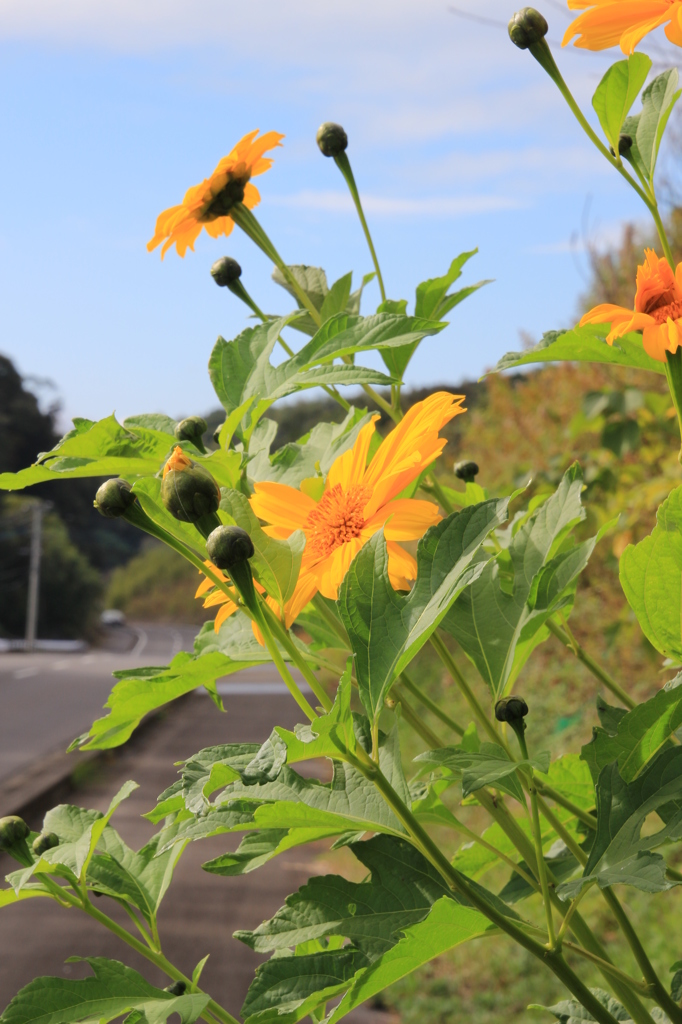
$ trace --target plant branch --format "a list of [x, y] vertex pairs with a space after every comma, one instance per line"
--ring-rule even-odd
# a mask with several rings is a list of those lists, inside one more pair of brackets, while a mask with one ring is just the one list
[[422, 692], [404, 670], [400, 675], [400, 679], [405, 688], [430, 711], [461, 738], [465, 731], [460, 725], [438, 706], [438, 704]]
[[575, 655], [588, 670], [630, 710], [636, 707], [636, 703], [608, 673], [587, 653], [568, 630], [560, 626], [550, 617], [546, 622], [548, 628], [565, 646], [572, 650]]

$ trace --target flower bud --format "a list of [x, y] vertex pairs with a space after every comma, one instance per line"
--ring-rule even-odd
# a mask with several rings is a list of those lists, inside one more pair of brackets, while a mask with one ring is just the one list
[[13, 815], [0, 818], [0, 850], [6, 850], [26, 839], [30, 833], [30, 829], [24, 820], [20, 817]]
[[327, 157], [336, 157], [341, 155], [346, 149], [348, 145], [348, 137], [341, 125], [331, 122], [325, 122], [320, 127], [317, 132], [316, 138], [318, 146], [323, 155]]
[[237, 564], [242, 563], [251, 558], [255, 551], [253, 543], [248, 533], [242, 528], [232, 525], [222, 525], [212, 531], [207, 540], [206, 546], [209, 557], [216, 567], [222, 570], [228, 570]]
[[513, 726], [519, 723], [525, 718], [528, 713], [528, 706], [525, 700], [521, 697], [511, 695], [497, 701], [495, 708], [495, 716], [498, 721], [507, 723]]
[[108, 480], [100, 486], [96, 493], [95, 499], [93, 504], [100, 514], [107, 518], [117, 518], [124, 515], [129, 508], [135, 503], [136, 499], [129, 483], [121, 478], [113, 478]]
[[190, 416], [177, 423], [174, 432], [176, 439], [180, 441], [185, 440], [195, 443], [199, 442], [203, 449], [202, 437], [208, 428], [206, 421], [202, 417], [196, 416]]
[[32, 843], [32, 849], [37, 856], [41, 856], [45, 852], [50, 849], [58, 846], [60, 841], [58, 836], [52, 832], [43, 831]]
[[527, 49], [533, 45], [539, 43], [546, 36], [548, 29], [548, 25], [544, 17], [535, 8], [525, 7], [512, 16], [508, 26], [508, 30], [511, 41], [520, 49]]
[[175, 996], [180, 996], [184, 994], [186, 990], [187, 986], [184, 981], [175, 981], [175, 982], [165, 987], [164, 991], [165, 991]]
[[233, 282], [237, 280], [241, 277], [242, 271], [241, 267], [235, 259], [228, 257], [222, 257], [215, 261], [211, 267], [211, 274], [217, 285], [223, 287], [229, 286]]
[[[631, 136], [627, 134], [620, 134], [618, 142], [618, 151], [620, 156], [627, 156], [633, 144], [633, 140]], [[612, 156], [616, 156], [613, 147], [608, 147]]]
[[161, 495], [164, 506], [175, 518], [183, 522], [195, 523], [206, 515], [215, 514], [220, 504], [221, 496], [219, 487], [209, 472], [201, 466], [191, 460], [178, 445], [164, 468]]
[[479, 473], [479, 466], [475, 462], [466, 460], [458, 462], [454, 465], [454, 472], [456, 477], [462, 480], [466, 483], [473, 483], [477, 474]]

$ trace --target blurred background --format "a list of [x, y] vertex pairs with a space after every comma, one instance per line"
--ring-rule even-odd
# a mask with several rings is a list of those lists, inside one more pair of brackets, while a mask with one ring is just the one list
[[[272, 170], [256, 181], [263, 198], [257, 214], [287, 262], [323, 266], [331, 282], [353, 268], [356, 285], [372, 264], [338, 169], [318, 152], [314, 132], [325, 119], [341, 122], [391, 298], [412, 300], [419, 280], [443, 274], [456, 254], [479, 246], [460, 283], [495, 280], [454, 310], [448, 330], [422, 344], [407, 373], [407, 403], [441, 387], [467, 394], [468, 415], [454, 420], [438, 473], [454, 487], [453, 461], [472, 457], [482, 468], [477, 480], [495, 494], [531, 481], [530, 494], [554, 487], [571, 461], [580, 459], [587, 483], [585, 536], [624, 509], [583, 578], [573, 628], [586, 647], [642, 698], [652, 691], [660, 661], [640, 634], [618, 587], [618, 558], [626, 544], [650, 532], [655, 507], [678, 481], [676, 427], [663, 381], [630, 371], [566, 365], [478, 380], [504, 353], [575, 322], [583, 310], [603, 301], [631, 304], [636, 263], [654, 239], [637, 199], [594, 151], [537, 63], [509, 43], [505, 26], [514, 9], [502, 0], [289, 1], [257, 0], [238, 6], [212, 0], [99, 0], [4, 0], [0, 7], [0, 123], [6, 152], [0, 171], [0, 472], [19, 470], [54, 445], [74, 416], [97, 418], [152, 412], [205, 415], [211, 431], [222, 420], [205, 368], [216, 335], [232, 338], [250, 322], [235, 298], [210, 280], [209, 265], [222, 254], [239, 259], [246, 287], [267, 312], [288, 312], [290, 300], [271, 280], [266, 258], [239, 232], [214, 242], [204, 234], [184, 259], [145, 251], [157, 215], [207, 175], [243, 134], [255, 128], [286, 133]], [[149, 800], [174, 778], [172, 760], [225, 738], [266, 738], [274, 711], [241, 692], [232, 696], [226, 722], [205, 702], [187, 727], [160, 722], [154, 770], [139, 751], [73, 768], [64, 746], [98, 714], [120, 664], [166, 664], [208, 616], [193, 596], [199, 577], [186, 563], [121, 522], [102, 520], [91, 507], [97, 481], [81, 480], [0, 496], [0, 783], [12, 806], [0, 810], [39, 816], [55, 795], [99, 807], [123, 769], [142, 782]], [[474, 947], [412, 976], [371, 1011], [406, 1023], [528, 1021], [528, 975], [537, 1001], [550, 1003], [559, 995], [525, 958], [499, 942], [483, 962]], [[525, 684], [536, 696], [552, 749], [574, 748], [590, 736], [594, 687], [580, 666], [551, 640], [531, 661]], [[678, 170], [682, 135], [678, 118], [667, 135], [658, 186], [677, 259], [682, 258], [682, 198]], [[311, 392], [305, 401], [279, 403], [269, 414], [279, 425], [276, 446], [298, 438], [318, 419], [336, 419], [338, 407]], [[593, 90], [614, 56], [556, 47], [558, 64], [586, 113]], [[0, 1005], [35, 973], [13, 934], [0, 951]], [[265, 906], [250, 910], [244, 889], [243, 925], [272, 913], [297, 883], [273, 874]], [[419, 670], [432, 696], [456, 713], [459, 701], [425, 653]], [[39, 554], [35, 652], [21, 650], [29, 622], [31, 566]], [[570, 19], [564, 3], [544, 0], [550, 42], [558, 44]], [[45, 941], [42, 971], [57, 973], [67, 952], [89, 952], [82, 946], [61, 950], [58, 932]], [[206, 905], [225, 917], [214, 921], [216, 949], [236, 926], [232, 911], [209, 893]], [[646, 45], [658, 71], [675, 64], [680, 54], [655, 34]], [[241, 993], [256, 958], [237, 958], [239, 974], [212, 979]], [[676, 903], [651, 900], [645, 927], [674, 918]], [[187, 876], [183, 928], [188, 927], [196, 875]], [[327, 853], [290, 871], [330, 870]], [[380, 299], [374, 282], [366, 289], [362, 312], [371, 312]], [[188, 749], [171, 749], [180, 734]]]

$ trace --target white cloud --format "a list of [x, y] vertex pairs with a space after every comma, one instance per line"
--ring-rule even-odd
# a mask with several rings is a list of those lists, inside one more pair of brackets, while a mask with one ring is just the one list
[[[458, 216], [522, 208], [525, 204], [513, 197], [495, 195], [439, 196], [419, 197], [397, 197], [363, 194], [361, 198], [365, 211], [374, 215], [391, 217], [406, 216]], [[339, 191], [318, 191], [306, 190], [292, 195], [268, 196], [268, 202], [273, 205], [303, 209], [311, 209], [342, 213], [352, 212], [354, 208], [351, 198], [347, 193]]]

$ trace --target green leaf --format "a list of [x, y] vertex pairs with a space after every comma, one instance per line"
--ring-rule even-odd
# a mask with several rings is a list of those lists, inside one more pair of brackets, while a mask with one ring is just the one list
[[636, 779], [682, 725], [682, 687], [669, 690], [661, 690], [652, 698], [619, 717], [615, 732], [610, 735], [606, 729], [595, 729], [593, 740], [583, 748], [582, 758], [588, 763], [595, 779], [605, 766], [616, 761], [622, 779], [628, 784]]
[[417, 577], [412, 590], [407, 595], [394, 591], [388, 576], [388, 557], [383, 532], [377, 533], [361, 550], [352, 563], [339, 591], [339, 609], [356, 658], [356, 672], [361, 699], [371, 718], [377, 719], [392, 684], [438, 626], [457, 597], [483, 571], [484, 563], [474, 561], [479, 548], [492, 529], [503, 521], [507, 513], [508, 499], [488, 501], [452, 514], [425, 533], [417, 548]]
[[582, 877], [559, 887], [557, 891], [562, 899], [574, 898], [588, 882], [595, 881], [603, 888], [617, 883], [628, 884], [648, 892], [664, 891], [672, 886], [666, 877], [666, 863], [662, 856], [651, 851], [665, 842], [682, 837], [682, 812], [678, 808], [656, 833], [640, 835], [646, 817], [682, 795], [682, 747], [678, 746], [660, 754], [634, 781], [628, 784], [621, 777], [616, 763], [607, 766], [601, 771], [597, 785], [597, 828], [593, 845]]
[[[563, 881], [571, 876], [579, 866], [579, 862], [560, 839], [554, 846], [550, 853], [543, 858], [548, 869], [553, 874], [553, 883]], [[538, 889], [532, 887], [518, 872], [512, 872], [510, 879], [500, 892], [499, 897], [507, 903], [512, 904], [519, 902], [536, 894]], [[533, 871], [523, 859], [519, 865], [528, 875], [533, 876]]]
[[[341, 423], [318, 423], [305, 438], [285, 445], [271, 455], [270, 450], [271, 439], [267, 439], [264, 445], [247, 464], [247, 474], [251, 482], [267, 480], [283, 483], [298, 488], [303, 480], [314, 477], [319, 473], [326, 475], [337, 457], [353, 446], [361, 429], [370, 421], [371, 417], [363, 410], [351, 409]], [[253, 454], [255, 433], [250, 444], [249, 454]]]
[[142, 427], [126, 428], [120, 425], [113, 415], [98, 422], [86, 421], [63, 437], [52, 450], [41, 455], [36, 464], [17, 473], [0, 473], [0, 489], [15, 490], [48, 480], [79, 477], [120, 476], [131, 481], [138, 477], [157, 473], [170, 453], [175, 440], [165, 432]]
[[286, 764], [292, 764], [320, 757], [328, 757], [342, 760], [355, 751], [355, 741], [354, 724], [350, 709], [351, 699], [351, 663], [349, 659], [346, 669], [340, 679], [334, 703], [329, 713], [304, 726], [299, 726], [292, 732], [281, 727], [276, 727], [275, 732], [286, 752]]
[[307, 1016], [314, 1010], [345, 989], [357, 971], [368, 963], [366, 958], [360, 951], [352, 948], [335, 951], [325, 951], [304, 956], [288, 956], [274, 957], [258, 968], [241, 1010], [241, 1014], [247, 1024], [293, 1024]]
[[103, 1024], [132, 1011], [138, 1011], [148, 1024], [163, 1024], [172, 1013], [180, 1014], [181, 1024], [192, 1024], [204, 1010], [210, 997], [202, 994], [175, 996], [151, 985], [136, 971], [117, 961], [98, 957], [83, 958], [93, 970], [94, 976], [79, 980], [56, 977], [40, 977], [31, 982], [13, 998], [0, 1019], [5, 1024], [74, 1024], [81, 1021], [96, 1021]]
[[14, 888], [0, 889], [0, 910], [4, 907], [12, 905], [20, 901], [35, 897], [46, 897], [53, 898], [52, 893], [39, 884], [28, 884], [21, 888], [21, 890], [17, 893]]
[[612, 345], [608, 345], [605, 340], [610, 328], [608, 324], [602, 325], [593, 324], [562, 331], [552, 331], [544, 334], [542, 340], [533, 347], [522, 352], [507, 352], [490, 372], [499, 372], [524, 365], [549, 362], [592, 362], [633, 367], [661, 374], [666, 373], [664, 364], [651, 358], [643, 349], [641, 334], [630, 333], [614, 341]]
[[256, 552], [250, 562], [255, 575], [266, 590], [269, 596], [275, 599], [282, 608], [294, 591], [299, 573], [306, 540], [302, 530], [294, 531], [287, 540], [279, 540], [268, 536], [261, 527], [258, 519], [252, 510], [248, 498], [236, 490], [223, 491], [220, 509], [227, 514], [229, 520], [249, 533]]
[[324, 384], [390, 384], [391, 380], [381, 373], [352, 365], [331, 365], [333, 354], [323, 356], [330, 365], [318, 365], [324, 360], [315, 357], [320, 344], [313, 339], [297, 354], [274, 366], [270, 363], [270, 357], [281, 332], [297, 313], [243, 331], [237, 338], [229, 342], [222, 338], [218, 339], [209, 359], [209, 374], [219, 400], [229, 415], [251, 398], [255, 399], [242, 423], [247, 439], [260, 418], [275, 401], [295, 392]]
[[472, 752], [453, 746], [427, 751], [414, 759], [428, 768], [445, 768], [462, 774], [462, 793], [465, 798], [484, 786], [494, 785], [510, 793], [521, 803], [525, 803], [523, 789], [516, 773], [521, 768], [534, 768], [546, 774], [549, 768], [550, 758], [549, 752], [543, 752], [532, 760], [512, 761], [503, 748], [495, 743], [483, 743], [478, 752]]
[[80, 808], [64, 805], [48, 813], [44, 820], [45, 831], [55, 832], [60, 837], [60, 844], [44, 853], [36, 866], [37, 871], [43, 863], [50, 865], [63, 865], [73, 872], [76, 877], [82, 880], [86, 877], [87, 870], [96, 848], [109, 821], [121, 802], [139, 788], [137, 783], [128, 780], [119, 790], [112, 799], [105, 813], [84, 811]]
[[617, 62], [609, 68], [600, 83], [593, 97], [592, 104], [597, 114], [604, 133], [614, 152], [618, 152], [620, 135], [623, 123], [643, 85], [652, 65], [651, 59], [643, 53], [634, 53], [626, 60]]
[[448, 325], [439, 321], [390, 313], [378, 313], [372, 316], [363, 317], [346, 314], [336, 315], [322, 325], [313, 338], [297, 354], [295, 358], [303, 369], [311, 368], [319, 363], [369, 350], [378, 350], [384, 356], [388, 349], [400, 350], [418, 343], [425, 337], [437, 334]]
[[626, 157], [637, 166], [652, 185], [660, 146], [669, 117], [682, 92], [678, 87], [678, 70], [674, 68], [664, 72], [653, 80], [642, 94], [642, 109], [640, 113], [626, 119], [623, 125], [623, 132], [633, 138], [633, 145]]
[[657, 510], [657, 524], [650, 535], [636, 545], [628, 545], [620, 559], [620, 581], [628, 601], [649, 641], [662, 654], [677, 661], [682, 660], [682, 634], [680, 625], [682, 612], [682, 487], [677, 487]]
[[178, 422], [167, 415], [159, 413], [154, 414], [143, 414], [127, 417], [123, 422], [123, 428], [132, 428], [141, 427], [163, 432], [168, 434], [175, 439], [174, 432]]
[[346, 311], [350, 297], [352, 278], [352, 272], [349, 272], [334, 283], [329, 291], [325, 296], [319, 311], [323, 323], [332, 316]]
[[471, 586], [466, 589], [443, 620], [442, 628], [453, 636], [476, 667], [496, 698], [512, 685], [519, 672], [536, 646], [547, 638], [546, 620], [559, 609], [570, 609], [578, 576], [586, 564], [601, 534], [581, 544], [567, 546], [568, 534], [585, 516], [580, 497], [583, 486], [582, 472], [575, 463], [565, 474], [556, 492], [532, 513], [512, 537], [506, 549], [486, 565]]
[[425, 280], [416, 287], [415, 315], [427, 319], [439, 319], [447, 311], [440, 308], [447, 303], [447, 294], [450, 287], [461, 275], [462, 268], [469, 259], [478, 253], [478, 248], [468, 252], [462, 253], [452, 261], [446, 274], [441, 277]]
[[329, 1019], [328, 1024], [335, 1024], [353, 1009], [405, 976], [449, 950], [467, 941], [483, 935], [490, 927], [487, 918], [477, 911], [457, 903], [449, 897], [443, 897], [436, 902], [425, 920], [408, 928], [399, 942], [375, 962], [359, 971], [347, 993]]
[[333, 837], [338, 834], [337, 829], [313, 828], [265, 829], [247, 834], [235, 852], [221, 855], [203, 864], [203, 869], [210, 873], [225, 876], [237, 876], [251, 872], [281, 854], [299, 846]]
[[158, 910], [172, 879], [173, 872], [183, 849], [181, 845], [160, 855], [157, 851], [158, 835], [137, 853], [128, 847], [113, 829], [107, 828], [103, 834], [105, 851], [96, 851], [88, 867], [87, 879], [88, 885], [98, 891], [136, 906], [150, 925], [155, 921]]
[[[594, 1021], [595, 1019], [581, 1004], [574, 1000], [565, 1000], [553, 1006], [548, 1007], [537, 1004], [530, 1004], [528, 1009], [544, 1010], [552, 1014], [562, 1024], [579, 1024], [586, 1021]], [[631, 1018], [622, 1005], [601, 989], [589, 989], [592, 993], [605, 1008], [618, 1021], [628, 1024], [632, 1024]]]

